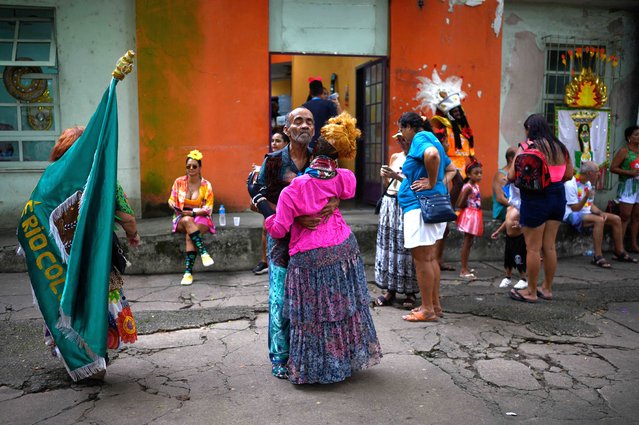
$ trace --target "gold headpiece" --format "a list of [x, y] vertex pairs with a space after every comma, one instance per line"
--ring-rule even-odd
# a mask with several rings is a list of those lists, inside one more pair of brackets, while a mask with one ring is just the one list
[[334, 147], [338, 154], [339, 158], [350, 159], [354, 158], [356, 154], [356, 140], [361, 136], [361, 132], [356, 126], [357, 120], [351, 116], [348, 112], [342, 112], [341, 114], [328, 120], [328, 123], [321, 128], [321, 136], [329, 142]]
[[579, 47], [574, 50], [567, 50], [568, 58], [565, 53], [561, 55], [561, 60], [564, 66], [569, 67], [572, 71], [573, 79], [565, 87], [565, 95], [564, 100], [567, 106], [575, 108], [600, 108], [604, 106], [608, 99], [607, 85], [604, 82], [605, 75], [608, 65], [615, 69], [619, 63], [619, 57], [613, 54], [608, 54], [604, 48], [600, 48], [589, 46], [587, 47]]
[[193, 150], [188, 153], [187, 158], [189, 158], [197, 161], [201, 161], [202, 157], [203, 159], [203, 154], [198, 150]]

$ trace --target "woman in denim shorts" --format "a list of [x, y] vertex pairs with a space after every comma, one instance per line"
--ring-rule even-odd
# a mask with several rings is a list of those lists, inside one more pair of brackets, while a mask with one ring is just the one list
[[[564, 144], [555, 137], [543, 115], [539, 114], [533, 114], [526, 119], [524, 126], [528, 140], [534, 143], [535, 147], [544, 154], [550, 172], [551, 184], [539, 193], [533, 193], [521, 191], [520, 221], [527, 247], [527, 256], [526, 263], [528, 275], [528, 288], [519, 290], [513, 288], [509, 294], [512, 299], [519, 301], [534, 303], [540, 298], [548, 300], [552, 299], [552, 284], [557, 264], [557, 257], [555, 247], [556, 236], [564, 214], [566, 202], [563, 182], [573, 177], [573, 166], [569, 158], [569, 154]], [[537, 287], [537, 280], [540, 269], [542, 251], [544, 259], [544, 280], [539, 290]], [[508, 174], [509, 181], [515, 181], [515, 169], [511, 167]], [[515, 159], [523, 150], [520, 144]]]

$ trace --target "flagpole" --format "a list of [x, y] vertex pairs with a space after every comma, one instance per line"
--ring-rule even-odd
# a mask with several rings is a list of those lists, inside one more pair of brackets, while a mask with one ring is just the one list
[[133, 69], [133, 62], [135, 55], [135, 51], [129, 50], [116, 62], [116, 67], [112, 73], [113, 78], [121, 82]]

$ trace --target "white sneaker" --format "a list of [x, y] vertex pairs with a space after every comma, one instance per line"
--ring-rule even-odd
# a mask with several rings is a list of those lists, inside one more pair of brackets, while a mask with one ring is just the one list
[[514, 288], [517, 289], [521, 289], [529, 287], [528, 286], [528, 282], [525, 280], [521, 279], [515, 284]]
[[214, 264], [214, 261], [211, 256], [207, 253], [203, 254], [201, 256], [202, 263], [204, 267], [208, 267]]
[[510, 286], [512, 282], [511, 278], [505, 277], [501, 282], [499, 286], [500, 288], [504, 288]]
[[193, 282], [193, 277], [191, 273], [185, 273], [180, 283], [182, 285], [186, 285], [184, 286], [191, 285]]

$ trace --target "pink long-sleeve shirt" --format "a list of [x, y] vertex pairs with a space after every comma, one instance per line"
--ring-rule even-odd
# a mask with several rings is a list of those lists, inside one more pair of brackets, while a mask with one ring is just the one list
[[317, 215], [327, 203], [330, 198], [335, 197], [342, 199], [348, 199], [354, 197], [356, 186], [356, 181], [354, 173], [347, 169], [338, 168], [336, 177], [329, 179], [320, 179], [311, 177], [307, 174], [297, 177], [281, 192], [276, 209], [276, 214], [269, 217], [265, 220], [265, 226], [270, 235], [274, 238], [283, 238], [290, 230], [291, 236], [289, 247], [289, 252], [291, 256], [299, 252], [303, 252], [314, 249], [338, 245], [343, 242], [349, 237], [351, 230], [344, 220], [338, 209], [314, 230], [309, 230], [294, 222], [295, 217], [303, 215]]

